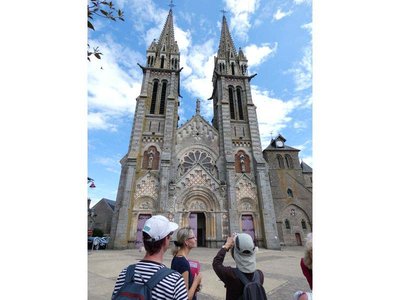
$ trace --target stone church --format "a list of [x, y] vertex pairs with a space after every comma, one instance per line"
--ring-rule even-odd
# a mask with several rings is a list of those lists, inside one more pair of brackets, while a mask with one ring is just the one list
[[250, 82], [255, 75], [248, 74], [246, 57], [240, 48], [236, 51], [226, 20], [223, 15], [218, 52], [214, 59], [213, 92], [209, 101], [213, 101], [214, 114], [211, 125], [201, 116], [199, 99], [196, 103], [196, 115], [178, 128], [178, 112], [180, 93], [180, 54], [178, 45], [174, 38], [173, 14], [171, 9], [159, 38], [153, 41], [147, 50], [145, 66], [139, 65], [144, 73], [140, 95], [136, 99], [136, 107], [128, 152], [121, 160], [121, 173], [111, 231], [111, 247], [118, 249], [142, 247], [142, 229], [145, 221], [152, 215], [161, 214], [182, 226], [191, 226], [196, 234], [199, 247], [220, 247], [232, 232], [248, 232], [258, 246], [270, 249], [280, 249], [282, 244], [291, 245], [299, 244], [311, 230], [311, 188], [307, 184], [305, 168], [312, 175], [312, 170], [301, 165], [298, 158], [298, 150], [284, 145], [285, 139], [280, 135], [262, 152], [256, 109], [252, 100]]

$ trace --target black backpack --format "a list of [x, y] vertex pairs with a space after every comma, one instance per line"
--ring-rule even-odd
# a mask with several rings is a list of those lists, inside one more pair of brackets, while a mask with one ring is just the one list
[[240, 279], [244, 286], [243, 293], [240, 299], [247, 300], [267, 300], [267, 298], [265, 290], [262, 284], [261, 285], [261, 280], [260, 275], [258, 269], [254, 272], [252, 280], [250, 281], [239, 269], [235, 268], [234, 271], [237, 277]]
[[170, 269], [165, 267], [160, 269], [145, 283], [142, 277], [143, 284], [134, 282], [135, 265], [130, 265], [127, 269], [126, 273], [125, 282], [118, 291], [112, 298], [112, 300], [127, 300], [129, 299], [148, 300], [152, 299], [151, 291], [158, 282], [168, 275], [174, 272], [174, 271]]

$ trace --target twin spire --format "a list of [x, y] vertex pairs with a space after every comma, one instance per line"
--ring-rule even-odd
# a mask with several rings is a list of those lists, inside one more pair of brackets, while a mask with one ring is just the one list
[[[147, 51], [147, 66], [156, 68], [177, 70], [179, 69], [180, 57], [179, 48], [174, 36], [173, 16], [172, 9], [173, 4], [171, 0], [170, 9], [167, 18], [158, 41], [153, 40]], [[217, 59], [215, 66], [215, 70], [221, 74], [247, 76], [247, 60], [242, 51], [239, 47], [239, 55], [237, 52], [230, 33], [225, 15], [223, 15], [221, 29], [221, 33], [218, 50]]]

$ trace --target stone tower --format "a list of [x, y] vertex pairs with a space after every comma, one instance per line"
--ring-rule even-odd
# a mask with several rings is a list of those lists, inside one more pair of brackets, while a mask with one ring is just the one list
[[115, 248], [124, 248], [129, 247], [128, 242], [136, 240], [136, 231], [138, 220], [136, 211], [140, 208], [146, 208], [155, 213], [160, 213], [164, 211], [168, 195], [168, 175], [171, 163], [171, 156], [174, 150], [174, 139], [178, 122], [179, 90], [180, 57], [178, 45], [174, 38], [173, 17], [172, 10], [170, 10], [166, 21], [158, 41], [154, 40], [147, 50], [146, 55], [147, 59], [146, 66], [140, 66], [143, 72], [143, 80], [140, 94], [136, 99], [136, 107], [134, 121], [127, 155], [121, 161], [122, 167], [117, 197], [116, 211], [113, 218], [113, 225], [111, 231], [112, 243]]
[[146, 66], [140, 66], [143, 71], [143, 78], [141, 92], [137, 99], [135, 115], [128, 153], [121, 161], [122, 168], [111, 232], [111, 246], [115, 248], [139, 248], [142, 244], [142, 230], [145, 220], [155, 214], [162, 214], [182, 226], [192, 226], [197, 237], [198, 246], [211, 247], [219, 247], [224, 244], [227, 236], [235, 232], [248, 232], [259, 246], [274, 249], [280, 249], [267, 165], [263, 157], [257, 119], [256, 110], [251, 97], [250, 81], [255, 75], [249, 77], [247, 69], [247, 60], [240, 48], [237, 53], [230, 34], [225, 16], [223, 16], [220, 41], [214, 69], [212, 99], [214, 107], [214, 117], [211, 125], [200, 115], [200, 100], [196, 101], [196, 114], [184, 124], [178, 128], [179, 85], [180, 73], [178, 45], [174, 39], [173, 16], [170, 10], [159, 40], [154, 40], [147, 51]]
[[[275, 216], [268, 172], [268, 166], [263, 158], [256, 109], [252, 101], [250, 82], [255, 75], [249, 76], [247, 69], [247, 60], [241, 48], [237, 52], [230, 34], [225, 16], [223, 16], [220, 41], [217, 56], [214, 60], [213, 91], [212, 97], [214, 112], [213, 125], [219, 132], [219, 155], [218, 164], [222, 170], [223, 179], [227, 186], [227, 197], [230, 227], [231, 231], [240, 231], [239, 224], [240, 212], [239, 208], [250, 205], [250, 210], [254, 211], [254, 216], [262, 234], [264, 247], [279, 249]], [[254, 196], [240, 199], [241, 189], [244, 185], [252, 186], [255, 192]]]

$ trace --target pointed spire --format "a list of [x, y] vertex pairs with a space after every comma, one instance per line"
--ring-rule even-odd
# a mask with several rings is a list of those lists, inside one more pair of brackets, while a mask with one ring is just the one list
[[158, 43], [158, 50], [162, 52], [170, 52], [175, 53], [179, 52], [179, 49], [177, 49], [177, 44], [175, 41], [174, 35], [173, 18], [172, 9], [170, 9], [169, 12], [168, 16], [160, 36]]
[[226, 19], [225, 15], [223, 15], [221, 30], [221, 34], [218, 52], [218, 57], [226, 59], [233, 58], [231, 59], [236, 58], [237, 53], [231, 36], [229, 30]]
[[200, 99], [197, 98], [196, 103], [196, 113], [197, 115], [200, 114]]

